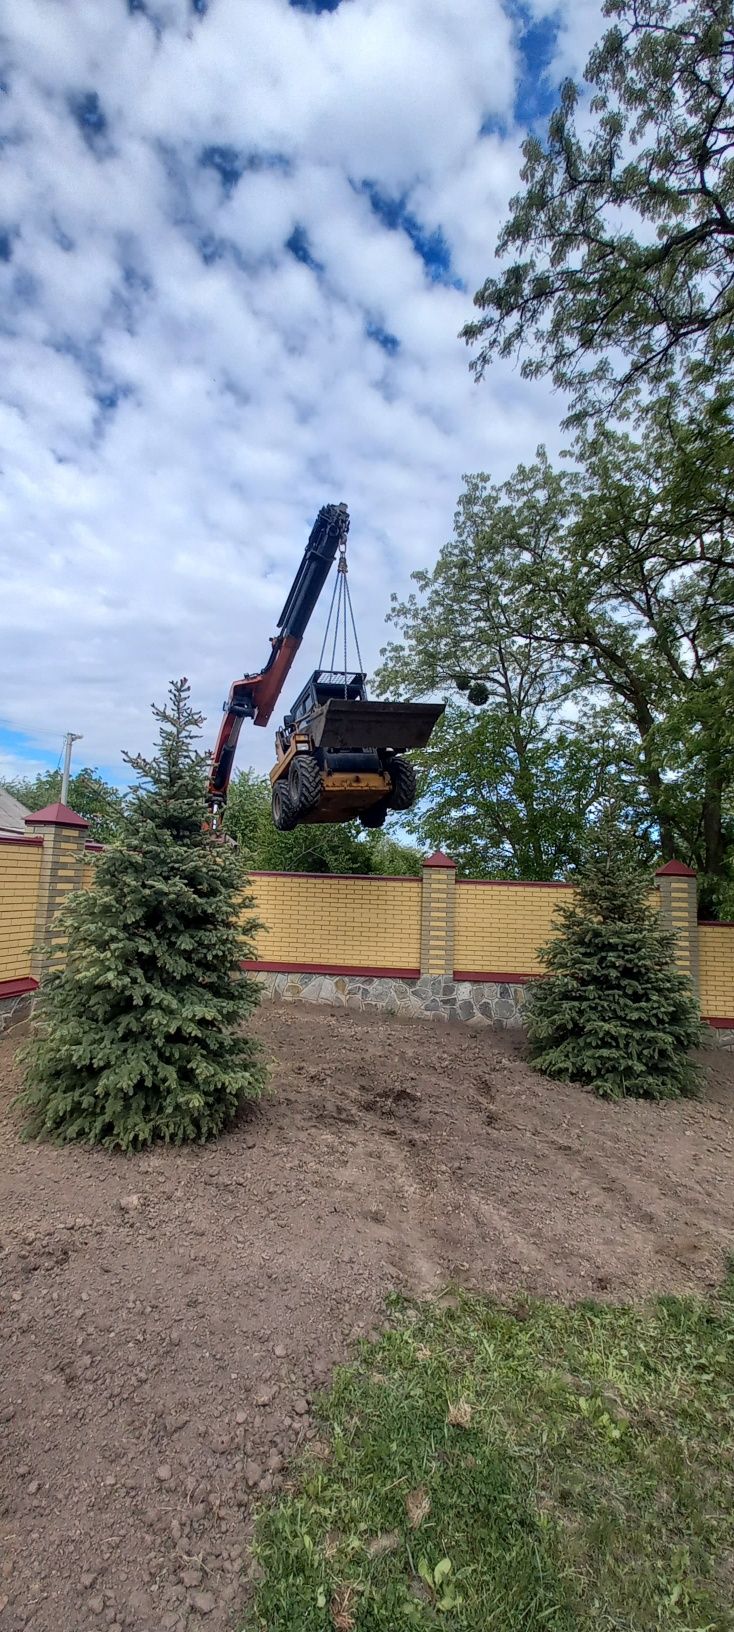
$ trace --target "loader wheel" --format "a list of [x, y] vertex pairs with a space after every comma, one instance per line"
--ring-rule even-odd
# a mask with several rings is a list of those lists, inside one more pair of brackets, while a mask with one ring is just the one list
[[274, 825], [279, 831], [287, 832], [293, 830], [298, 824], [298, 814], [294, 809], [287, 785], [284, 779], [275, 783], [272, 792], [272, 817]]
[[291, 763], [289, 773], [288, 790], [293, 809], [297, 816], [301, 816], [315, 808], [321, 798], [322, 788], [322, 778], [320, 769], [315, 759], [308, 753], [298, 753]]
[[388, 812], [388, 799], [384, 798], [360, 812], [359, 821], [364, 828], [373, 829], [379, 828], [384, 825]]
[[395, 810], [403, 811], [409, 809], [414, 804], [416, 797], [416, 775], [413, 765], [407, 760], [397, 756], [388, 763], [387, 769], [392, 781], [392, 790], [388, 797], [389, 807]]

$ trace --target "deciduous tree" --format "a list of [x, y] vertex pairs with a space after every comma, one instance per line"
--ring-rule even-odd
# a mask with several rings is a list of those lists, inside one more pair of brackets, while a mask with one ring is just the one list
[[[68, 806], [89, 823], [89, 838], [101, 843], [113, 842], [121, 833], [124, 819], [124, 795], [121, 790], [104, 780], [96, 769], [84, 766], [70, 778], [67, 799]], [[35, 778], [18, 778], [4, 784], [13, 795], [32, 812], [59, 801], [61, 792], [61, 772], [56, 770], [38, 774]]]
[[566, 80], [544, 140], [530, 134], [524, 144], [523, 190], [514, 198], [496, 252], [510, 261], [497, 277], [488, 277], [474, 298], [481, 315], [463, 329], [464, 338], [476, 349], [472, 366], [478, 377], [497, 356], [520, 357], [526, 376], [548, 375], [570, 395], [575, 415], [622, 410], [703, 387], [717, 414], [730, 404], [734, 313], [734, 14], [732, 0], [607, 0], [603, 11], [612, 24], [588, 59], [585, 93]]
[[364, 873], [418, 874], [421, 864], [420, 852], [385, 831], [365, 833], [356, 823], [301, 824], [291, 832], [282, 832], [274, 827], [271, 814], [271, 791], [268, 779], [251, 770], [244, 770], [231, 784], [226, 811], [226, 830], [237, 842], [243, 860], [250, 870], [359, 874]]
[[594, 799], [603, 793], [627, 810], [629, 826], [644, 835], [652, 830], [665, 861], [676, 855], [698, 868], [705, 912], [720, 907], [732, 877], [734, 772], [732, 617], [734, 557], [725, 525], [714, 531], [706, 519], [713, 496], [700, 489], [701, 520], [676, 508], [675, 495], [689, 476], [684, 432], [682, 455], [672, 435], [652, 425], [641, 441], [606, 431], [577, 443], [576, 460], [566, 471], [554, 469], [542, 450], [533, 466], [520, 466], [505, 484], [492, 484], [486, 476], [469, 478], [457, 512], [455, 532], [432, 572], [415, 574], [418, 592], [391, 611], [404, 639], [387, 647], [380, 682], [383, 688], [458, 688], [489, 716], [481, 732], [453, 712], [431, 751], [439, 801], [454, 796], [477, 820], [478, 838], [510, 845], [525, 876], [554, 868], [553, 834], [562, 846], [570, 815], [593, 821]]

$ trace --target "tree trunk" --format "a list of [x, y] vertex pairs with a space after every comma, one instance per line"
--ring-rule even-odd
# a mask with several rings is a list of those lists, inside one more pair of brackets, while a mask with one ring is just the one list
[[723, 827], [722, 802], [723, 776], [719, 762], [712, 768], [708, 768], [702, 806], [703, 874], [699, 881], [699, 914], [704, 917], [715, 918], [719, 916], [717, 884], [724, 878], [727, 845]]
[[674, 829], [670, 816], [666, 809], [665, 796], [665, 786], [661, 773], [651, 760], [646, 737], [642, 735], [642, 743], [644, 770], [652, 811], [659, 829], [661, 854], [664, 862], [680, 858], [676, 856], [676, 845]]

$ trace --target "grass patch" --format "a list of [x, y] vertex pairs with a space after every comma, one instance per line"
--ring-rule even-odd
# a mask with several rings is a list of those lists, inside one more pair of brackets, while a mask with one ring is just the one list
[[712, 1302], [667, 1297], [644, 1309], [531, 1302], [511, 1312], [487, 1300], [463, 1297], [446, 1305], [396, 1306], [394, 1328], [339, 1373], [321, 1404], [321, 1440], [300, 1465], [294, 1490], [260, 1515], [255, 1546], [262, 1570], [247, 1628], [270, 1632], [471, 1632], [653, 1632], [727, 1632], [734, 1627], [733, 1282]]

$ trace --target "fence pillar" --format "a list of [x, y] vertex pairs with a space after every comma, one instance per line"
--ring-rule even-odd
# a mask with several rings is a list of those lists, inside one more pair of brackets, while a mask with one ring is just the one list
[[53, 922], [68, 893], [82, 888], [87, 822], [67, 807], [58, 802], [26, 817], [25, 824], [30, 833], [43, 837], [43, 853], [37, 900], [31, 974], [39, 981], [45, 973], [60, 966], [64, 957], [64, 938], [53, 932]]
[[422, 872], [421, 947], [420, 975], [453, 976], [456, 866], [454, 862], [439, 850], [424, 861]]
[[655, 875], [660, 895], [660, 912], [663, 920], [676, 936], [675, 954], [677, 966], [689, 979], [696, 997], [700, 996], [696, 873], [682, 862], [672, 860], [658, 870]]

